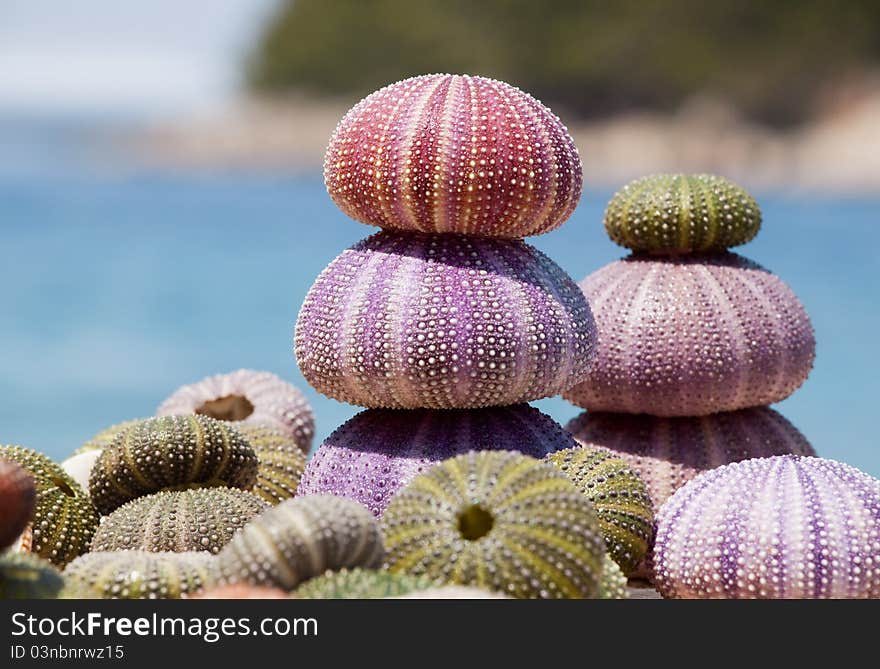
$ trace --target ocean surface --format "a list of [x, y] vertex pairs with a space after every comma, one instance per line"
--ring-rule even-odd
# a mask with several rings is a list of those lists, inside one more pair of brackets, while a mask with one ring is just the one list
[[[321, 269], [345, 248], [375, 230], [347, 219], [327, 197], [319, 174], [229, 173], [208, 175], [117, 168], [100, 169], [73, 150], [59, 150], [50, 136], [0, 130], [0, 347], [0, 442], [25, 444], [61, 460], [99, 429], [126, 419], [152, 415], [159, 403], [179, 386], [209, 375], [245, 367], [273, 371], [304, 390], [315, 411], [317, 428], [316, 444], [359, 409], [321, 397], [307, 386], [297, 368], [292, 349], [293, 327], [304, 296]], [[880, 260], [880, 199], [851, 199], [757, 193], [765, 218], [759, 237], [739, 251], [780, 275], [801, 298], [812, 318], [818, 343], [816, 366], [802, 389], [776, 407], [805, 434], [820, 455], [847, 462], [880, 477], [880, 445], [877, 438], [880, 319], [878, 312]], [[578, 280], [624, 253], [605, 237], [600, 216], [611, 193], [587, 190], [575, 215], [557, 231], [530, 240]], [[558, 398], [534, 403], [564, 424], [580, 410]]]

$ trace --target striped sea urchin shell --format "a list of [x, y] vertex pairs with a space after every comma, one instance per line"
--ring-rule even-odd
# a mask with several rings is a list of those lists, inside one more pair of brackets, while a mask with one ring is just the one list
[[205, 551], [217, 553], [238, 530], [267, 507], [266, 502], [250, 493], [235, 488], [207, 488], [179, 491], [161, 492], [136, 499], [123, 505], [104, 518], [97, 530], [91, 544], [91, 551], [142, 550], [153, 552], [172, 552]]
[[93, 552], [81, 556], [69, 564], [64, 572], [65, 576], [81, 580], [93, 588], [104, 599], [177, 599], [213, 584], [213, 556], [205, 552], [161, 553], [133, 550]]
[[30, 522], [35, 509], [36, 499], [36, 489], [33, 477], [22, 467], [15, 462], [0, 459], [0, 513], [0, 552], [11, 546], [22, 533]]
[[755, 200], [741, 187], [722, 177], [709, 174], [657, 174], [634, 180], [617, 192], [607, 206], [604, 219], [606, 230], [614, 242], [635, 251], [656, 254], [673, 254], [720, 251], [746, 243], [756, 235], [761, 225], [761, 211]]
[[258, 460], [257, 478], [252, 493], [273, 505], [295, 496], [306, 464], [306, 456], [294, 440], [289, 436], [273, 428], [258, 425], [240, 424], [237, 428], [253, 448]]
[[0, 446], [0, 461], [11, 461], [25, 469], [32, 477], [36, 486], [36, 503], [30, 528], [31, 542], [30, 550], [60, 567], [87, 550], [98, 523], [98, 515], [89, 497], [79, 485], [48, 457], [35, 451], [19, 446]]
[[377, 515], [381, 514], [394, 494], [415, 477], [440, 461], [473, 450], [515, 450], [539, 458], [555, 450], [576, 446], [575, 439], [552, 419], [535, 408], [523, 404], [505, 407], [452, 410], [394, 410], [372, 409], [359, 413], [336, 430], [317, 450], [307, 465], [300, 485], [299, 494], [334, 494], [353, 498]]
[[580, 446], [550, 453], [545, 459], [572, 480], [594, 505], [609, 554], [625, 574], [631, 574], [648, 552], [653, 533], [653, 508], [646, 484], [632, 468], [628, 462], [603, 449]]
[[401, 574], [394, 574], [383, 571], [356, 568], [351, 570], [345, 569], [335, 572], [329, 572], [311, 579], [298, 587], [294, 594], [297, 598], [314, 599], [377, 599], [398, 597], [414, 591], [427, 589], [434, 585], [430, 578]]
[[596, 598], [601, 599], [628, 599], [627, 585], [628, 581], [627, 577], [623, 572], [617, 562], [607, 552], [603, 560], [602, 576], [599, 583], [598, 593]]
[[160, 405], [156, 416], [200, 414], [220, 420], [233, 421], [240, 425], [262, 425], [275, 428], [290, 436], [305, 454], [310, 450], [314, 433], [314, 418], [312, 410], [305, 397], [296, 387], [269, 372], [243, 369], [234, 372], [207, 377], [196, 383], [183, 386], [177, 390]]
[[321, 274], [307, 295], [296, 325], [295, 350], [299, 366], [308, 383], [330, 398], [369, 408], [472, 408], [509, 405], [553, 396], [586, 377], [595, 342], [595, 330], [589, 305], [577, 286], [551, 259], [521, 241], [482, 239], [453, 235], [379, 232], [340, 254]]
[[309, 496], [284, 501], [260, 514], [234, 536], [217, 557], [218, 572], [224, 583], [249, 583], [253, 585], [275, 587], [290, 591], [302, 582], [330, 570], [355, 567], [376, 568], [381, 565], [384, 555], [382, 538], [377, 521], [367, 509], [350, 499], [331, 496]]
[[569, 479], [551, 465], [518, 453], [481, 451], [464, 454], [442, 462], [415, 479], [393, 497], [381, 520], [387, 551], [386, 567], [393, 572], [427, 576], [439, 582], [468, 585], [499, 591], [517, 598], [586, 598], [597, 594], [605, 548], [593, 506]]
[[506, 83], [476, 76], [436, 74], [414, 77], [387, 86], [363, 99], [342, 118], [331, 138], [324, 160], [324, 180], [331, 198], [348, 216], [369, 225], [402, 230], [515, 238], [544, 233], [562, 224], [572, 213], [581, 197], [582, 166], [575, 144], [562, 122], [546, 107], [524, 92]]
[[656, 511], [679, 488], [701, 472], [745, 459], [790, 454], [814, 456], [815, 452], [805, 437], [784, 417], [773, 409], [762, 407], [705, 416], [665, 418], [652, 416], [585, 412], [570, 421], [565, 427], [579, 443], [586, 447], [599, 447], [626, 461], [645, 483]]
[[130, 500], [165, 490], [220, 486], [237, 487], [248, 491], [256, 481], [257, 459], [251, 445], [229, 424], [203, 415], [155, 417], [141, 421], [116, 437], [110, 446], [106, 447], [92, 469], [89, 488], [92, 500], [100, 513], [106, 515]]
[[11, 551], [6, 553], [0, 553], [0, 600], [23, 599], [56, 599], [61, 594], [65, 584], [64, 578], [54, 565], [34, 554]]
[[785, 283], [755, 263], [729, 252], [707, 257], [684, 256], [678, 259], [644, 259], [634, 256], [607, 265], [589, 276], [580, 284], [591, 305], [599, 332], [595, 361], [585, 381], [565, 391], [564, 398], [589, 410], [671, 416], [693, 416], [770, 404], [786, 398], [804, 382], [812, 367], [815, 351], [814, 332], [804, 307]]
[[830, 460], [792, 456], [778, 456], [734, 463], [702, 474], [676, 492], [660, 510], [653, 562], [655, 583], [663, 597], [686, 598], [880, 598], [880, 481], [850, 466]]
[[287, 592], [275, 588], [261, 587], [240, 583], [235, 584], [214, 586], [185, 597], [187, 599], [288, 599], [289, 596]]

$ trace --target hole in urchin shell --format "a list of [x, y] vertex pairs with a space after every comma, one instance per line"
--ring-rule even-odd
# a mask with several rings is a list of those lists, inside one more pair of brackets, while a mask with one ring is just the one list
[[72, 497], [76, 496], [75, 492], [65, 480], [57, 476], [52, 476], [52, 483], [57, 487], [67, 496]]
[[463, 538], [469, 541], [475, 541], [487, 535], [491, 530], [494, 524], [494, 519], [492, 513], [479, 504], [472, 504], [462, 509], [458, 514], [458, 528], [460, 533]]
[[196, 414], [209, 416], [218, 420], [229, 421], [239, 421], [243, 420], [252, 414], [254, 410], [254, 406], [246, 397], [239, 395], [230, 395], [207, 401], [194, 411]]

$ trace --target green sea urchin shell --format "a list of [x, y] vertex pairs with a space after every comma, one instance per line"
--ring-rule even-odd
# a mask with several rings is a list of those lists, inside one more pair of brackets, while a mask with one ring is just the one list
[[361, 569], [343, 570], [336, 572], [329, 572], [309, 580], [296, 590], [295, 595], [300, 598], [313, 599], [376, 599], [396, 597], [412, 592], [429, 588], [434, 585], [430, 578], [401, 574], [392, 574], [384, 571]]
[[720, 251], [746, 243], [756, 235], [761, 225], [761, 211], [755, 200], [741, 187], [721, 177], [708, 174], [687, 175], [679, 174], [659, 174], [641, 178], [631, 182], [616, 193], [607, 206], [604, 220], [607, 233], [615, 243], [638, 252], [657, 254], [673, 254]]
[[269, 427], [242, 423], [236, 427], [251, 445], [257, 456], [258, 462], [257, 479], [252, 492], [273, 505], [295, 496], [302, 475], [306, 464], [306, 456], [293, 438], [276, 429]]
[[249, 490], [256, 480], [257, 458], [252, 448], [240, 433], [228, 423], [200, 415], [151, 418], [140, 422], [116, 436], [111, 444], [103, 450], [91, 473], [89, 487], [92, 500], [100, 513], [106, 515], [130, 500], [164, 490], [225, 486]]
[[441, 599], [445, 600], [460, 599], [510, 599], [505, 594], [474, 587], [457, 585], [444, 585], [442, 586], [434, 586], [426, 589], [414, 591], [391, 598], [394, 599]]
[[98, 450], [102, 450], [111, 444], [116, 437], [118, 435], [141, 421], [143, 419], [134, 419], [115, 424], [99, 432], [74, 451], [73, 455], [78, 455], [82, 453]]
[[213, 583], [213, 573], [214, 558], [206, 552], [164, 553], [155, 553], [144, 551], [92, 552], [79, 557], [68, 565], [64, 572], [65, 576], [78, 579], [86, 583], [105, 599], [175, 599], [198, 590]]
[[179, 491], [165, 491], [133, 500], [106, 516], [96, 532], [91, 545], [91, 551], [109, 551], [133, 549], [157, 552], [207, 551], [215, 554], [230, 540], [233, 534], [268, 506], [263, 500], [248, 492], [231, 488], [207, 488]]
[[34, 512], [36, 500], [36, 487], [32, 476], [22, 467], [16, 463], [0, 460], [0, 552], [13, 544], [29, 524]]
[[33, 554], [10, 551], [0, 555], [0, 600], [9, 599], [56, 599], [64, 588], [65, 582], [60, 572], [49, 562]]
[[381, 565], [384, 555], [382, 538], [377, 521], [369, 510], [350, 499], [332, 496], [316, 495], [287, 500], [265, 511], [240, 530], [217, 556], [218, 573], [224, 583], [246, 582], [255, 585], [266, 585], [291, 590], [304, 581], [330, 570], [355, 567], [376, 568]]
[[653, 533], [653, 506], [646, 484], [625, 460], [615, 457], [607, 451], [597, 448], [578, 447], [560, 450], [545, 456], [547, 460], [573, 481], [594, 505], [608, 552], [625, 574], [631, 574], [648, 551]]
[[627, 586], [628, 579], [621, 569], [618, 564], [607, 552], [603, 564], [602, 578], [600, 580], [597, 598], [602, 599], [628, 599]]
[[32, 476], [36, 485], [36, 504], [31, 525], [33, 537], [31, 551], [60, 567], [87, 550], [98, 523], [98, 515], [86, 492], [56, 464], [43, 454], [20, 446], [0, 446], [0, 459], [17, 463]]
[[605, 549], [594, 507], [567, 477], [548, 464], [512, 451], [470, 452], [442, 462], [411, 481], [391, 501], [381, 520], [387, 548], [387, 567], [391, 572], [424, 575], [441, 582], [472, 585], [502, 592], [520, 598], [582, 598], [596, 595]]

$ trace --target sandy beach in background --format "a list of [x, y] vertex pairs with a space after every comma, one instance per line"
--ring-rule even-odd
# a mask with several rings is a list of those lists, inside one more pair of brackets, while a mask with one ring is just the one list
[[[716, 100], [692, 99], [675, 114], [631, 113], [600, 121], [568, 123], [583, 158], [586, 184], [596, 187], [616, 187], [635, 177], [658, 171], [717, 172], [753, 188], [795, 190], [833, 194], [868, 195], [880, 192], [880, 83], [841, 91], [811, 123], [785, 132], [749, 124]], [[123, 138], [121, 148], [141, 163], [160, 168], [206, 170], [270, 169], [309, 170], [319, 169], [329, 136], [352, 101], [328, 101], [293, 96], [282, 101], [246, 99], [211, 115], [155, 125]], [[558, 112], [566, 120], [564, 109]]]

